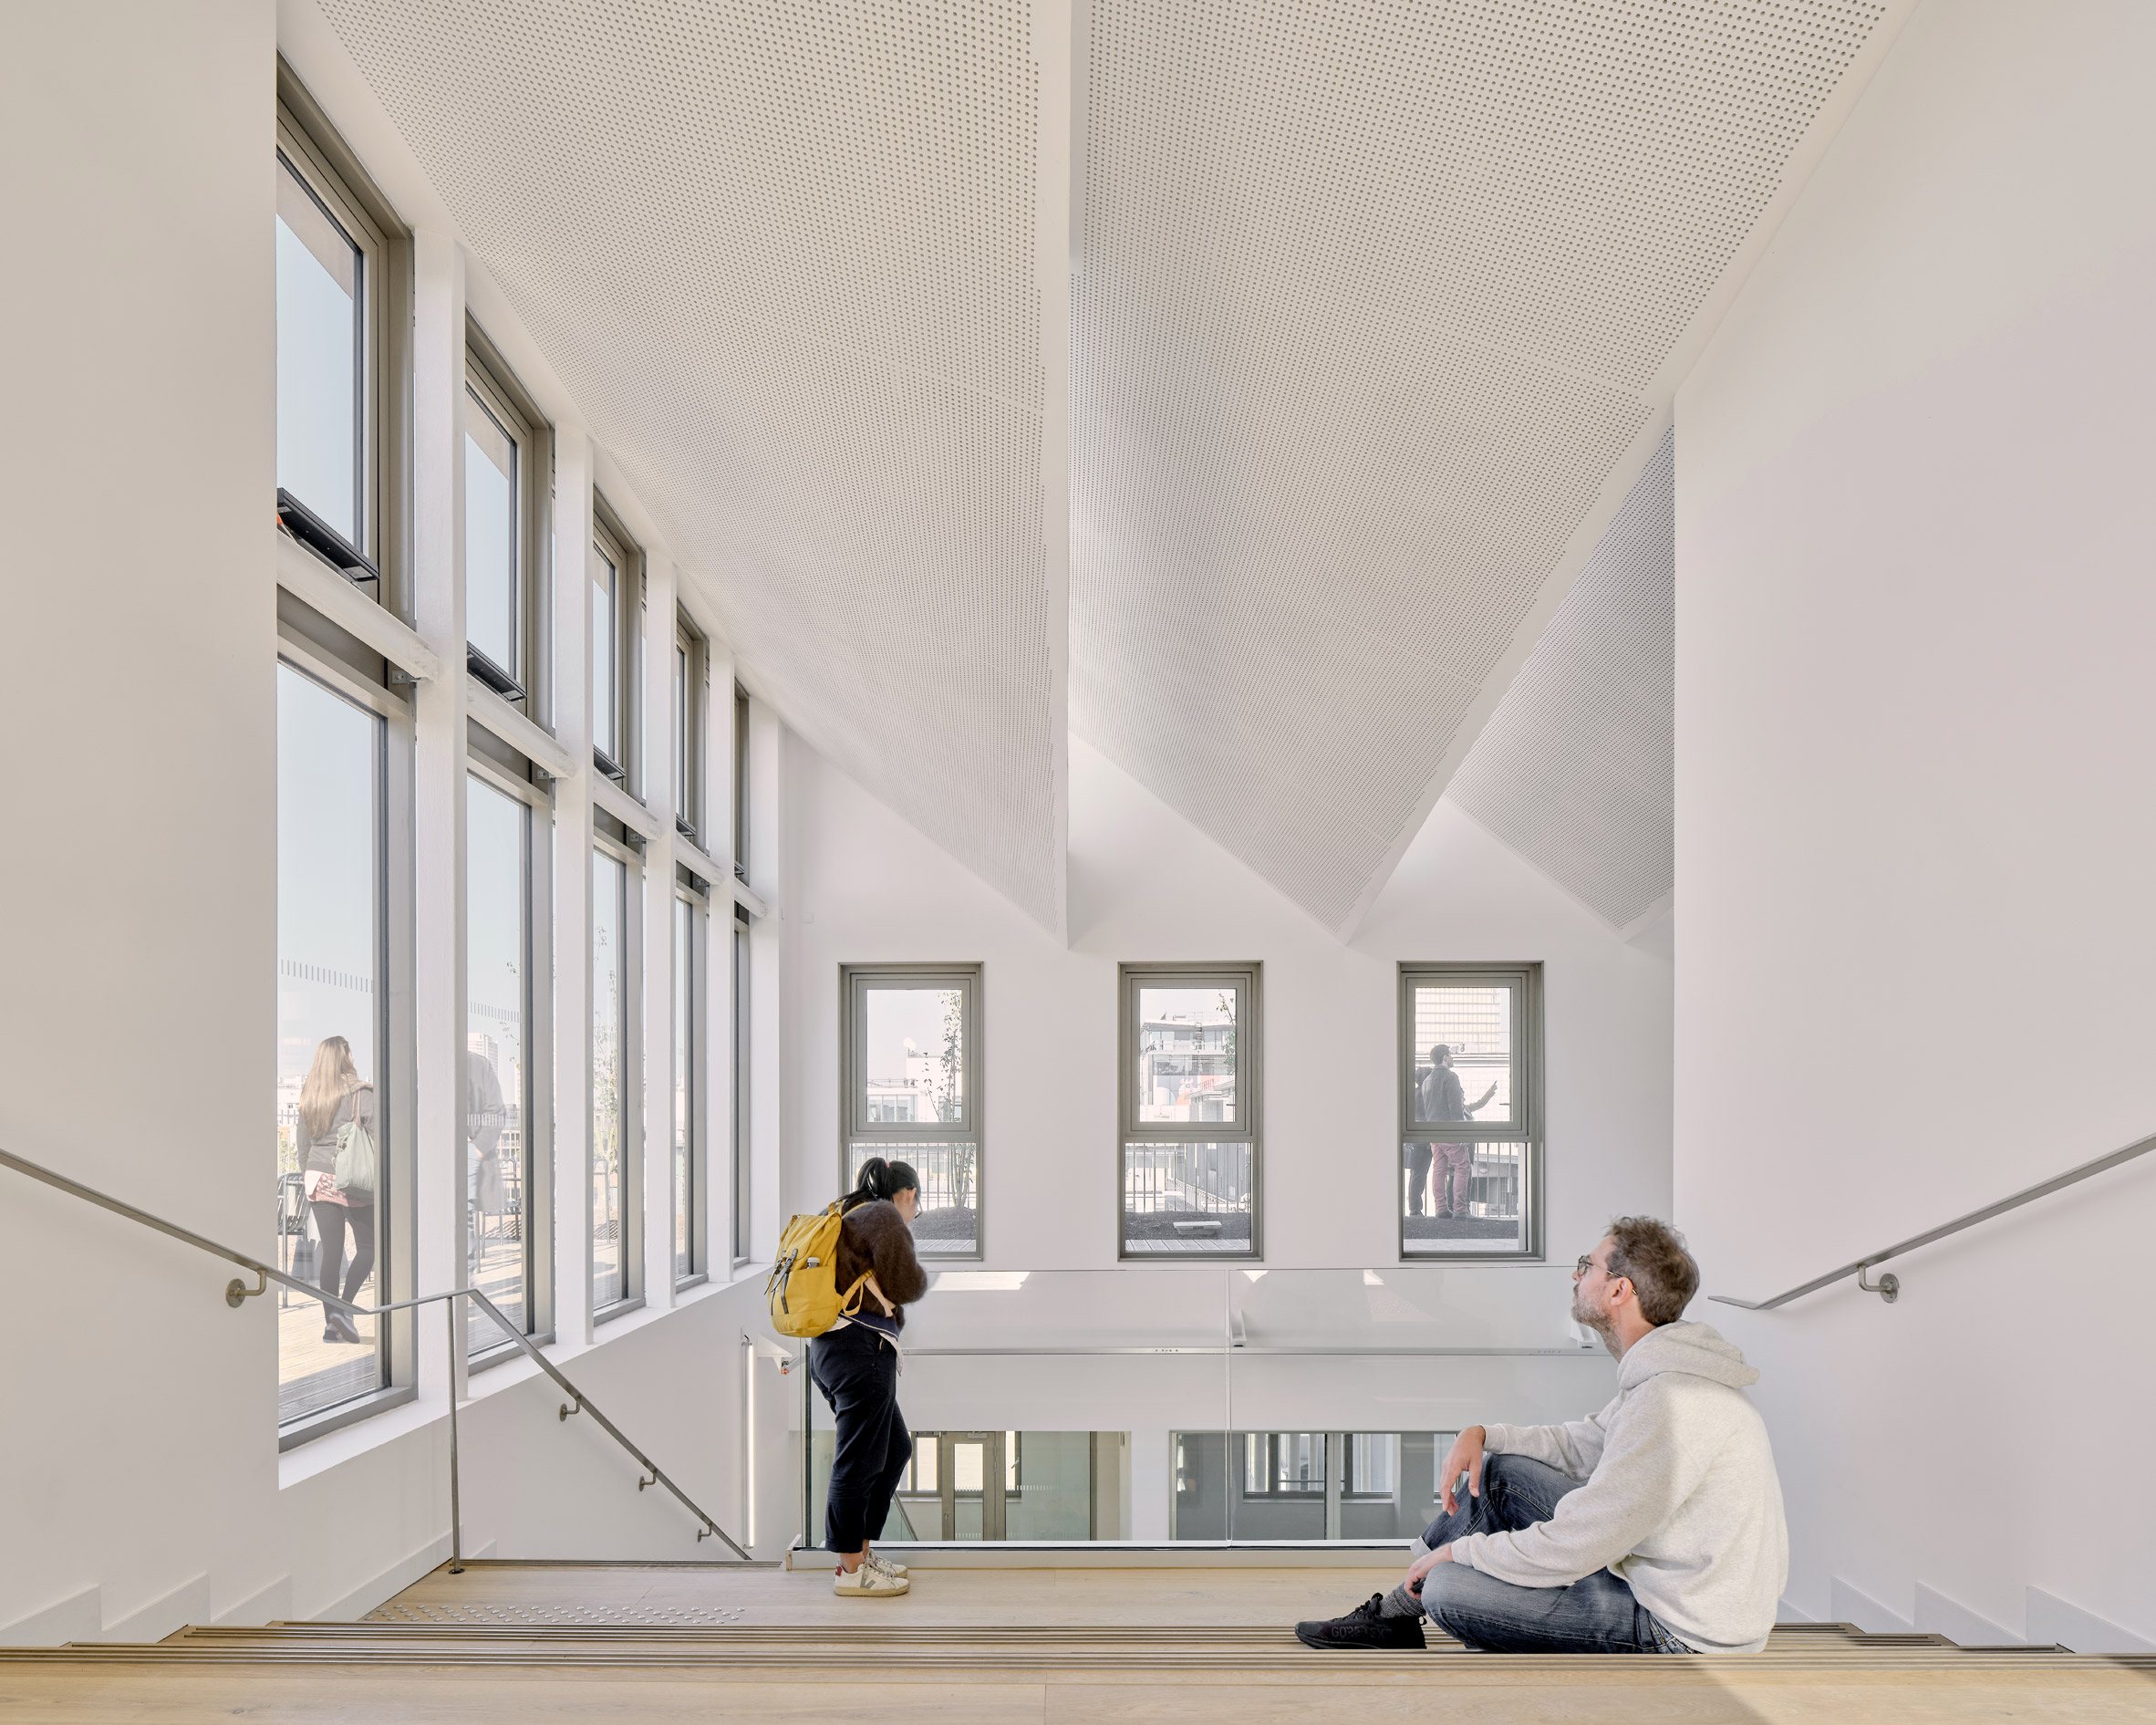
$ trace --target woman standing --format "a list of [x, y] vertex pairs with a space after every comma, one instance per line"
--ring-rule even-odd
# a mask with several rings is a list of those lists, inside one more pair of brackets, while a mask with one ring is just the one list
[[[317, 1283], [326, 1294], [353, 1303], [371, 1273], [376, 1256], [375, 1192], [354, 1188], [339, 1190], [336, 1183], [339, 1130], [351, 1124], [372, 1135], [376, 1127], [373, 1090], [358, 1076], [347, 1039], [339, 1035], [326, 1038], [318, 1046], [302, 1087], [297, 1114], [308, 1142], [304, 1163], [309, 1203], [319, 1242]], [[347, 1315], [325, 1306], [325, 1343], [361, 1344], [365, 1341]], [[347, 1227], [352, 1237], [352, 1260], [339, 1284]]]
[[809, 1344], [809, 1371], [834, 1414], [835, 1445], [827, 1494], [826, 1546], [838, 1556], [834, 1591], [845, 1597], [885, 1597], [905, 1594], [910, 1586], [905, 1569], [874, 1554], [868, 1538], [884, 1525], [896, 1488], [912, 1455], [912, 1439], [896, 1401], [903, 1307], [925, 1295], [928, 1283], [915, 1253], [909, 1225], [918, 1208], [918, 1178], [910, 1165], [873, 1157], [862, 1166], [856, 1188], [844, 1200], [835, 1282], [842, 1292], [866, 1275], [854, 1311]]

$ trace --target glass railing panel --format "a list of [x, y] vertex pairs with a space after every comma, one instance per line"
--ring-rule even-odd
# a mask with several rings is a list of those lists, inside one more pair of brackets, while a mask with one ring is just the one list
[[1172, 1267], [1145, 1265], [1110, 1271], [1021, 1271], [954, 1270], [932, 1273], [930, 1295], [908, 1311], [905, 1340], [908, 1354], [946, 1349], [1076, 1352], [1090, 1348], [1220, 1349], [1227, 1339], [1227, 1287], [1217, 1266]]
[[1247, 1348], [1305, 1348], [1329, 1354], [1388, 1348], [1572, 1352], [1594, 1346], [1570, 1321], [1571, 1281], [1569, 1268], [1543, 1265], [1498, 1268], [1395, 1264], [1378, 1269], [1229, 1270], [1225, 1276], [1227, 1302]]

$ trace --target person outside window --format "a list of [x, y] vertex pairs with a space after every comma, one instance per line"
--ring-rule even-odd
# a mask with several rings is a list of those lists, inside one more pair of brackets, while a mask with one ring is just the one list
[[912, 1456], [912, 1439], [896, 1401], [905, 1306], [924, 1297], [929, 1284], [914, 1252], [910, 1225], [917, 1211], [920, 1180], [911, 1166], [878, 1157], [864, 1162], [855, 1189], [843, 1201], [843, 1221], [835, 1267], [837, 1287], [843, 1293], [866, 1275], [855, 1310], [809, 1344], [810, 1376], [834, 1411], [835, 1436], [826, 1508], [826, 1547], [837, 1556], [834, 1592], [847, 1597], [889, 1597], [910, 1590], [906, 1568], [874, 1554], [868, 1541], [885, 1523], [897, 1485]]
[[[371, 1273], [376, 1255], [375, 1194], [370, 1190], [339, 1190], [335, 1183], [339, 1129], [354, 1122], [371, 1135], [376, 1131], [374, 1092], [358, 1076], [347, 1038], [335, 1034], [320, 1042], [302, 1087], [297, 1112], [307, 1143], [303, 1167], [309, 1206], [318, 1241], [317, 1284], [325, 1294], [353, 1304]], [[363, 1344], [364, 1340], [348, 1315], [325, 1305], [325, 1343]], [[348, 1272], [343, 1267], [347, 1229], [351, 1234], [352, 1254]]]
[[1461, 1432], [1439, 1469], [1441, 1512], [1399, 1586], [1338, 1619], [1297, 1624], [1298, 1637], [1314, 1648], [1424, 1647], [1423, 1617], [1476, 1650], [1529, 1653], [1755, 1653], [1764, 1648], [1788, 1575], [1784, 1503], [1764, 1422], [1743, 1390], [1758, 1379], [1737, 1348], [1705, 1324], [1679, 1321], [1699, 1282], [1697, 1267], [1677, 1232], [1655, 1219], [1626, 1217], [1576, 1263], [1572, 1319], [1596, 1331], [1620, 1365], [1618, 1394], [1599, 1414], [1558, 1426], [1473, 1426]]
[[[1466, 1217], [1468, 1213], [1473, 1148], [1468, 1144], [1416, 1144], [1409, 1146], [1408, 1163], [1409, 1176], [1408, 1215], [1424, 1215], [1424, 1188], [1436, 1153], [1437, 1179], [1435, 1215], [1440, 1218]], [[1418, 1120], [1423, 1123], [1460, 1121], [1470, 1118], [1495, 1096], [1498, 1086], [1494, 1080], [1473, 1106], [1465, 1104], [1463, 1086], [1453, 1066], [1453, 1052], [1447, 1044], [1437, 1043], [1430, 1050], [1431, 1068], [1421, 1080], [1418, 1094]]]

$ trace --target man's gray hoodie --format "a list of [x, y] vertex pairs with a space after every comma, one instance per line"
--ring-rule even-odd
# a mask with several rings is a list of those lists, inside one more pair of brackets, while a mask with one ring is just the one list
[[1788, 1541], [1783, 1502], [1765, 1425], [1743, 1390], [1758, 1379], [1737, 1348], [1705, 1323], [1675, 1322], [1657, 1327], [1636, 1342], [1621, 1361], [1618, 1395], [1599, 1414], [1555, 1427], [1487, 1426], [1486, 1450], [1530, 1457], [1585, 1483], [1561, 1497], [1550, 1520], [1521, 1530], [1467, 1536], [1453, 1543], [1452, 1558], [1500, 1579], [1529, 1587], [1563, 1587], [1606, 1567], [1629, 1583], [1637, 1600], [1676, 1637], [1701, 1652], [1756, 1652], [1764, 1647], [1788, 1576]]

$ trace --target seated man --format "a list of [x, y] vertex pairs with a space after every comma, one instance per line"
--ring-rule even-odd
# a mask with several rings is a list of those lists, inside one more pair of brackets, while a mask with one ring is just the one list
[[1622, 1218], [1574, 1270], [1573, 1319], [1597, 1331], [1620, 1365], [1618, 1395], [1596, 1416], [1558, 1426], [1470, 1428], [1461, 1433], [1440, 1467], [1442, 1507], [1402, 1585], [1339, 1619], [1297, 1625], [1302, 1642], [1318, 1648], [1424, 1647], [1421, 1617], [1476, 1649], [1502, 1652], [1750, 1653], [1764, 1648], [1788, 1574], [1787, 1533], [1781, 1493], [1764, 1423], [1742, 1390], [1759, 1376], [1710, 1325], [1677, 1321], [1699, 1283], [1697, 1267], [1676, 1231], [1652, 1218]]

